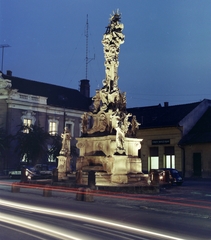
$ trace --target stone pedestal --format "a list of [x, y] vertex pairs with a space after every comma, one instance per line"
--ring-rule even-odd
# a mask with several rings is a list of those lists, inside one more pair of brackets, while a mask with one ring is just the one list
[[133, 175], [133, 183], [135, 178], [134, 175], [137, 175], [137, 181], [140, 180], [140, 174], [142, 174], [142, 164], [141, 160], [138, 156], [138, 151], [141, 147], [141, 143], [142, 139], [132, 138], [126, 138], [125, 143], [125, 154], [123, 155], [116, 154], [115, 135], [111, 135], [107, 136], [101, 137], [96, 137], [78, 138], [77, 146], [80, 150], [80, 155], [76, 162], [77, 180], [78, 184], [88, 185], [88, 178], [90, 170], [95, 172], [95, 180], [96, 186], [105, 186], [119, 184], [126, 184], [130, 182], [129, 179], [131, 179], [130, 175]]
[[69, 156], [60, 156], [56, 157], [58, 158], [58, 168], [57, 166], [58, 172], [58, 181], [65, 180], [67, 179], [67, 173], [69, 173], [71, 171], [70, 164], [71, 157]]

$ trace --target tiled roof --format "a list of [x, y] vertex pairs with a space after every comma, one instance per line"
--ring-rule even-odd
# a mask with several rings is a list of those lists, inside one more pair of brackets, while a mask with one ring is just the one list
[[197, 106], [201, 103], [200, 102], [196, 102], [194, 103], [186, 104], [171, 106], [166, 106], [162, 107], [161, 104], [155, 106], [145, 107], [127, 108], [128, 113], [132, 113], [132, 115], [136, 115], [136, 117], [139, 123], [141, 123], [140, 128], [154, 128], [163, 127], [178, 126], [180, 121]]
[[201, 143], [211, 143], [211, 108], [210, 106], [207, 110], [195, 125], [189, 132], [189, 133], [182, 138], [179, 143], [179, 145], [187, 145]]
[[65, 108], [77, 110], [87, 111], [92, 102], [90, 97], [89, 99], [83, 95], [77, 90], [60, 86], [55, 85], [36, 81], [26, 79], [8, 75], [1, 74], [4, 79], [8, 79], [12, 81], [12, 88], [14, 89], [18, 89], [18, 91], [22, 93], [40, 96], [47, 97], [47, 104], [52, 106]]

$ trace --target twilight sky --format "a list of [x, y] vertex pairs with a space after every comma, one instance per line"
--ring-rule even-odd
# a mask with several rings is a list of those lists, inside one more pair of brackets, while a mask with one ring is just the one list
[[[91, 87], [91, 96], [95, 95], [95, 89], [102, 87], [102, 81], [105, 77], [103, 46], [101, 42], [105, 29], [109, 22], [110, 14], [118, 8], [122, 14], [122, 22], [124, 26], [125, 43], [120, 46], [119, 64], [119, 87], [121, 91], [126, 91], [127, 101], [127, 107], [150, 106], [168, 101], [170, 105], [189, 103], [211, 98], [211, 0], [104, 0], [0, 0], [0, 44], [8, 44], [12, 47], [4, 48], [3, 73], [10, 69], [15, 76], [72, 88], [78, 89], [80, 80], [85, 78], [86, 39], [85, 35], [87, 15], [89, 24], [89, 51], [88, 77]], [[1, 63], [2, 53], [0, 48]]]

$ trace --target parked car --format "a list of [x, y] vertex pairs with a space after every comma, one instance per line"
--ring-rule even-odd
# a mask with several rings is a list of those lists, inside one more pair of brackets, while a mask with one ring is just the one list
[[159, 171], [159, 178], [160, 182], [165, 183], [169, 183], [173, 185], [174, 184], [178, 185], [182, 185], [183, 181], [183, 179], [179, 173], [178, 170], [177, 170], [173, 168], [161, 168], [157, 171]]
[[8, 175], [10, 176], [8, 177], [12, 179], [13, 178], [20, 178], [21, 176], [21, 171], [19, 170], [12, 170], [14, 171], [9, 171]]
[[[28, 180], [35, 179], [48, 179], [52, 178], [52, 174], [53, 168], [49, 166], [46, 164], [37, 164], [33, 167], [29, 169], [27, 167], [26, 169], [26, 173], [25, 173], [27, 177]], [[54, 168], [56, 168], [55, 166]]]
[[[36, 164], [36, 165], [32, 167], [28, 166], [22, 166], [22, 169], [25, 169], [25, 174], [28, 180], [35, 179], [41, 179], [52, 178], [52, 172], [55, 167], [56, 169], [56, 166], [50, 166], [46, 164]], [[9, 173], [9, 177], [12, 178], [21, 178], [22, 170], [16, 170], [14, 171], [10, 171]]]
[[9, 178], [20, 179], [21, 177], [21, 173], [23, 168], [26, 168], [31, 169], [32, 166], [28, 165], [20, 165], [19, 167], [14, 170], [10, 170], [8, 173]]

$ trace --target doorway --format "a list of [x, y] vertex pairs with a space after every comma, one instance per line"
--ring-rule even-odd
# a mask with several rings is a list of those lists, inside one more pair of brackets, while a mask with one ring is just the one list
[[193, 153], [193, 175], [197, 177], [200, 177], [201, 175], [201, 168], [202, 170], [201, 161], [201, 153]]
[[88, 174], [88, 184], [89, 188], [94, 189], [95, 189], [95, 180], [96, 182], [95, 177], [95, 171], [89, 171]]

